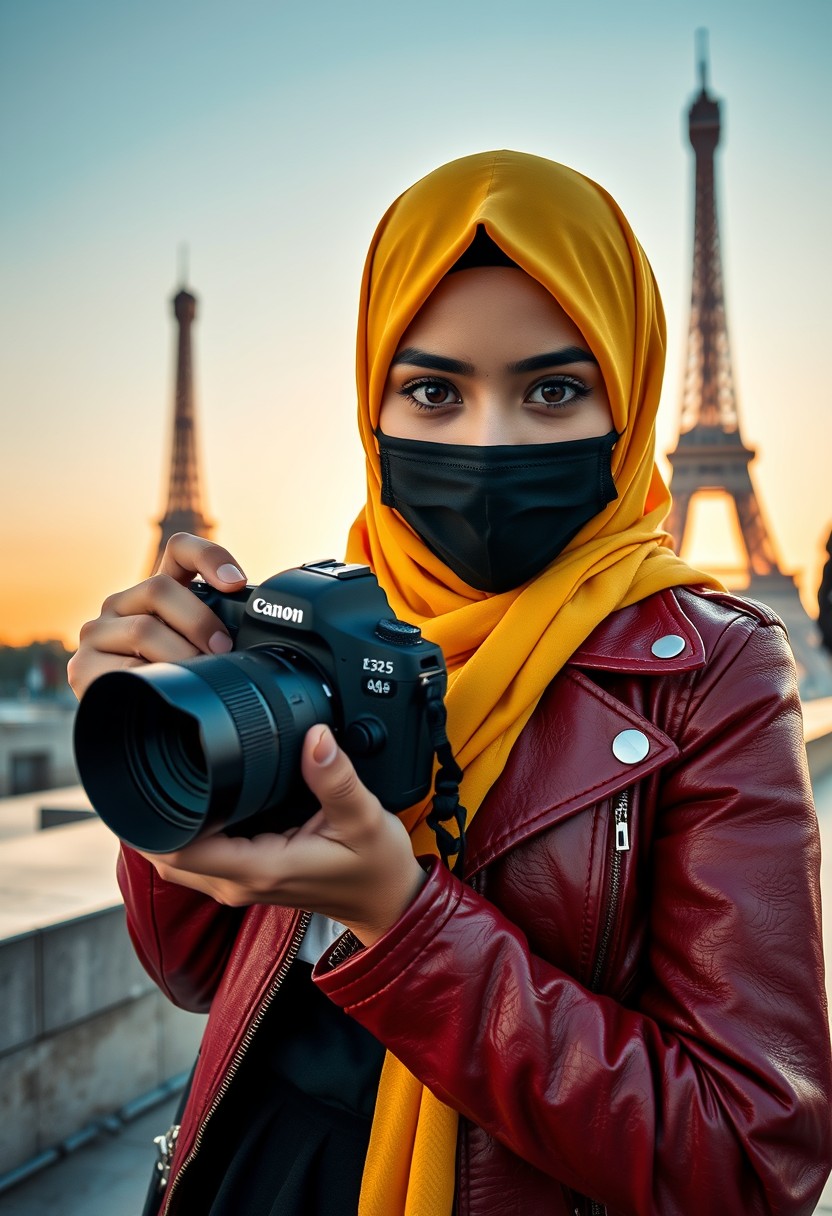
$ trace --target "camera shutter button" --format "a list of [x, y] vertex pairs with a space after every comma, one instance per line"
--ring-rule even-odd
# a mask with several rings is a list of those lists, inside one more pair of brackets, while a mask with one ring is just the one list
[[400, 646], [411, 646], [417, 644], [421, 641], [421, 631], [419, 627], [404, 621], [393, 618], [380, 620], [375, 629], [375, 634], [383, 641]]
[[382, 749], [387, 739], [387, 732], [382, 722], [371, 715], [357, 719], [348, 725], [344, 733], [344, 744], [345, 750], [349, 756], [363, 757], [375, 755]]

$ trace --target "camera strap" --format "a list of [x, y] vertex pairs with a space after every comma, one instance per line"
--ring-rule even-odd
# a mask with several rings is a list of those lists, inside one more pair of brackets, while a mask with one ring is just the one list
[[[435, 776], [432, 809], [427, 817], [427, 823], [435, 834], [442, 862], [461, 876], [465, 857], [465, 830], [467, 811], [459, 802], [459, 787], [463, 774], [454, 757], [446, 731], [446, 711], [440, 680], [426, 678], [421, 681], [425, 695], [427, 719], [433, 748], [440, 765]], [[453, 834], [445, 825], [451, 821], [456, 824], [457, 834]], [[451, 858], [456, 858], [455, 864], [451, 866]]]

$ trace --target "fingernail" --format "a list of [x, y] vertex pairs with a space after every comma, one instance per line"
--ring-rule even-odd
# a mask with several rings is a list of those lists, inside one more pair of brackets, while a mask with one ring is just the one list
[[219, 567], [217, 571], [217, 575], [222, 581], [231, 582], [236, 582], [244, 579], [245, 575], [234, 565], [230, 563], [226, 563]]
[[337, 752], [337, 746], [333, 735], [328, 727], [323, 727], [318, 740], [313, 751], [313, 755], [316, 763], [322, 767], [329, 765], [335, 759]]
[[225, 633], [218, 630], [209, 639], [208, 646], [212, 653], [217, 654], [225, 654], [232, 650], [233, 644], [232, 639]]

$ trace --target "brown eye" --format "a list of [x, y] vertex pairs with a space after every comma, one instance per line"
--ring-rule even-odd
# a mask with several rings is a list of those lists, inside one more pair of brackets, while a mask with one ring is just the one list
[[541, 381], [530, 390], [526, 399], [530, 403], [556, 407], [571, 404], [588, 395], [590, 388], [583, 382], [575, 378], [562, 376]]
[[440, 380], [425, 380], [417, 382], [411, 382], [403, 386], [399, 392], [418, 408], [428, 410], [461, 403], [460, 396], [451, 384]]

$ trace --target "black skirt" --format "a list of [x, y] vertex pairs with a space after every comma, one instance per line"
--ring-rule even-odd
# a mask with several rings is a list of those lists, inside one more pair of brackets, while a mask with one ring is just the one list
[[318, 991], [311, 981], [311, 966], [296, 961], [262, 1022], [230, 1088], [208, 1125], [198, 1158], [183, 1176], [178, 1208], [190, 1216], [355, 1216], [384, 1051], [383, 1045]]

